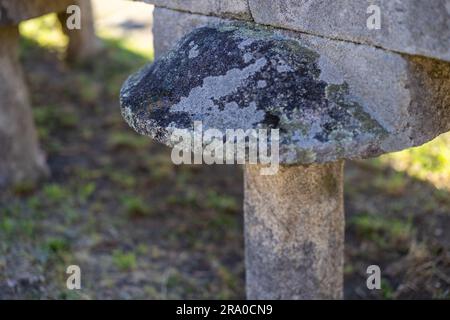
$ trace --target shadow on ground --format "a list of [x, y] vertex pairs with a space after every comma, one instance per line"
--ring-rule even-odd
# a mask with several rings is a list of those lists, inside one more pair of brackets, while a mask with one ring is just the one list
[[[103, 54], [92, 62], [70, 68], [63, 63], [57, 53], [43, 49], [27, 39], [22, 42], [24, 67], [31, 91], [35, 117], [43, 147], [47, 153], [52, 175], [50, 179], [37, 184], [24, 183], [0, 192], [0, 299], [54, 299], [166, 299], [171, 298], [244, 299], [244, 276], [242, 226], [242, 168], [231, 166], [175, 166], [171, 164], [169, 150], [137, 135], [123, 123], [118, 104], [118, 91], [127, 76], [146, 63], [146, 59], [122, 48], [119, 42], [106, 42]], [[346, 233], [345, 296], [352, 299], [450, 298], [450, 233], [450, 194], [386, 167], [363, 161], [348, 163], [346, 170], [346, 203], [347, 225]], [[82, 291], [66, 290], [66, 267], [73, 263], [82, 268]], [[382, 272], [382, 290], [371, 291], [366, 288], [366, 267], [372, 264], [380, 265]]]

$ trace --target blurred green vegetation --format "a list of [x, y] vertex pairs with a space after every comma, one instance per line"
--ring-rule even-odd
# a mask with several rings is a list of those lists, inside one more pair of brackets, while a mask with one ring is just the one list
[[[68, 39], [66, 35], [61, 31], [60, 24], [55, 13], [51, 13], [41, 17], [23, 22], [19, 25], [19, 31], [22, 36], [31, 40], [36, 43], [40, 46], [46, 48], [58, 51], [58, 52], [63, 53], [68, 43]], [[26, 45], [24, 48], [27, 49]]]
[[388, 245], [397, 245], [400, 243], [410, 240], [413, 231], [413, 227], [411, 221], [405, 221], [401, 219], [388, 218], [379, 215], [363, 214], [365, 213], [354, 216], [349, 222], [350, 225], [354, 225], [357, 231], [357, 235], [369, 240], [374, 241], [381, 247], [384, 248]]
[[122, 271], [127, 271], [135, 269], [137, 266], [137, 262], [135, 253], [131, 252], [126, 253], [120, 250], [115, 250], [113, 253], [113, 262], [117, 268], [121, 270]]
[[377, 159], [373, 160], [377, 165], [386, 165], [391, 167], [400, 172], [405, 172], [410, 175], [419, 179], [430, 182], [439, 188], [450, 190], [450, 133], [446, 133], [427, 143], [422, 146], [395, 153], [384, 155]]

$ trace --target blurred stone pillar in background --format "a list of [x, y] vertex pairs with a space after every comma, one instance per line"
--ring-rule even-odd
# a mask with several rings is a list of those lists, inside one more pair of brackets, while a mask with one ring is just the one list
[[19, 62], [19, 34], [17, 26], [9, 26], [7, 27], [0, 27], [0, 142], [0, 153], [1, 157], [0, 166], [0, 186], [21, 181], [35, 180], [47, 174], [48, 170], [45, 163], [45, 158], [38, 144], [37, 135], [33, 120], [27, 87], [23, 78], [23, 74], [21, 66]]
[[83, 61], [93, 56], [99, 52], [101, 48], [101, 44], [95, 33], [94, 19], [92, 5], [90, 0], [76, 0], [73, 4], [79, 6], [81, 11], [81, 29], [68, 30], [66, 21], [71, 14], [65, 11], [58, 13], [58, 18], [62, 26], [63, 31], [69, 38], [69, 42], [67, 50], [67, 55], [66, 57], [67, 61], [72, 62]]

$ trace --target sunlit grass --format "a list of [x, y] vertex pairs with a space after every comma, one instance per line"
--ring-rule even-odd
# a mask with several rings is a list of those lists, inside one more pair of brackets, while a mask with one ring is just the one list
[[[68, 37], [63, 32], [59, 21], [55, 13], [51, 13], [40, 17], [22, 22], [19, 27], [20, 33], [24, 38], [31, 40], [43, 47], [55, 50], [59, 52], [64, 52], [68, 44]], [[146, 58], [147, 59], [153, 59], [153, 49], [150, 41], [137, 41], [134, 37], [118, 38], [111, 33], [109, 33], [107, 29], [104, 28], [97, 31], [97, 36], [101, 39], [107, 42], [113, 42], [121, 48]]]
[[102, 39], [108, 41], [114, 41], [118, 42], [118, 43], [121, 48], [132, 52], [148, 59], [153, 60], [154, 55], [152, 45], [149, 40], [145, 42], [141, 41], [137, 41], [131, 37], [123, 38], [118, 38], [106, 30], [101, 29], [97, 31], [97, 35]]
[[381, 164], [388, 165], [399, 171], [403, 171], [416, 178], [430, 182], [437, 187], [440, 188], [450, 189], [450, 133], [447, 133], [440, 136], [434, 140], [420, 147], [413, 148], [399, 152], [384, 155], [377, 160], [377, 162], [381, 162]]
[[62, 32], [60, 24], [55, 13], [51, 13], [40, 17], [23, 22], [19, 25], [19, 29], [22, 36], [33, 41], [37, 42], [40, 46], [50, 48], [63, 52], [68, 44], [68, 37]]

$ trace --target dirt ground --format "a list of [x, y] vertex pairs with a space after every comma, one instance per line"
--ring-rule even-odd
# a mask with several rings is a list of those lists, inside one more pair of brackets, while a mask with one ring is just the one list
[[[35, 119], [52, 174], [47, 180], [36, 183], [25, 183], [0, 191], [0, 299], [244, 299], [244, 266], [242, 228], [242, 168], [235, 166], [174, 166], [170, 160], [170, 150], [136, 134], [124, 122], [120, 114], [118, 95], [122, 83], [129, 74], [146, 63], [148, 59], [126, 49], [120, 42], [106, 40], [104, 51], [96, 61], [75, 66], [66, 66], [60, 52], [41, 47], [29, 39], [22, 39], [22, 58], [32, 97]], [[373, 160], [346, 163], [345, 200], [346, 208], [345, 299], [387, 299], [450, 298], [450, 192]], [[72, 264], [80, 265], [82, 272], [82, 291], [66, 290], [66, 267]], [[380, 265], [382, 274], [382, 290], [368, 290], [366, 286], [366, 268], [372, 264]]]

